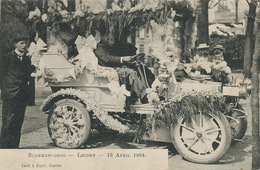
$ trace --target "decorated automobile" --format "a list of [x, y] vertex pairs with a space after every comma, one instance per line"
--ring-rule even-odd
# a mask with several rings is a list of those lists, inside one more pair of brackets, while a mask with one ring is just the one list
[[125, 110], [125, 88], [119, 85], [117, 74], [113, 68], [104, 67], [98, 66], [94, 69], [90, 64], [83, 69], [81, 74], [73, 78], [77, 71], [76, 66], [68, 61], [61, 54], [43, 53], [42, 60], [45, 64], [43, 77], [48, 86], [52, 88], [53, 92], [45, 101], [42, 106], [42, 110], [48, 114], [48, 130], [51, 138], [56, 145], [63, 148], [79, 148], [86, 143], [93, 128], [103, 133], [108, 129], [122, 133], [136, 133], [136, 141], [145, 140], [157, 141], [173, 143], [180, 154], [188, 160], [199, 163], [211, 163], [220, 159], [227, 151], [232, 141], [240, 140], [244, 135], [247, 127], [246, 114], [238, 103], [239, 98], [244, 96], [241, 92], [240, 87], [231, 89], [225, 89], [230, 87], [223, 86], [221, 82], [202, 82], [186, 78], [180, 82], [173, 81], [170, 79], [175, 78], [174, 73], [162, 67], [162, 71], [155, 81], [152, 88], [147, 89], [149, 103], [145, 104], [136, 104], [130, 105], [130, 110]]
[[[238, 103], [240, 98], [246, 98], [247, 89], [243, 82], [234, 84], [228, 76], [231, 72], [224, 63], [205, 62], [202, 58], [188, 64], [181, 63], [181, 55], [188, 49], [194, 48], [196, 36], [195, 17], [191, 6], [184, 2], [174, 1], [157, 4], [154, 0], [152, 7], [142, 4], [138, 4], [129, 10], [110, 10], [98, 13], [93, 13], [86, 11], [77, 11], [73, 13], [57, 11], [50, 16], [46, 22], [50, 25], [49, 44], [48, 52], [38, 53], [32, 57], [36, 61], [41, 61], [37, 65], [47, 86], [51, 88], [53, 92], [44, 102], [41, 108], [48, 116], [47, 124], [50, 137], [57, 146], [63, 148], [80, 148], [85, 145], [89, 138], [91, 131], [95, 129], [101, 133], [105, 133], [109, 130], [114, 132], [135, 134], [135, 141], [147, 140], [173, 143], [178, 152], [187, 160], [198, 163], [212, 163], [218, 161], [228, 150], [231, 143], [243, 139], [247, 126], [246, 114]], [[147, 86], [147, 93], [148, 103], [136, 103], [126, 104], [126, 96], [131, 97], [126, 89], [125, 84], [121, 84], [116, 70], [111, 67], [103, 67], [99, 65], [93, 51], [96, 47], [97, 39], [91, 32], [95, 28], [103, 27], [109, 31], [112, 38], [121, 40], [144, 25], [150, 25], [152, 34], [150, 46], [152, 53], [159, 61], [159, 73], [151, 86]], [[81, 45], [77, 55], [70, 59], [65, 41], [69, 34], [62, 34], [63, 28], [68, 28], [70, 33], [78, 33], [75, 43]], [[138, 67], [144, 67], [143, 60], [137, 55], [132, 62]], [[140, 77], [146, 82], [147, 76], [146, 72], [140, 71]]]

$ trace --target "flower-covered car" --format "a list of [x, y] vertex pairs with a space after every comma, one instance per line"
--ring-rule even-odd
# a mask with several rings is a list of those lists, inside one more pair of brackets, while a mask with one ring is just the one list
[[[246, 128], [246, 114], [237, 103], [238, 96], [224, 96], [219, 92], [223, 86], [218, 82], [212, 82], [204, 83], [187, 78], [180, 82], [176, 81], [174, 74], [176, 68], [174, 62], [164, 61], [161, 62], [161, 72], [153, 84], [151, 88], [147, 89], [147, 94], [149, 103], [145, 104], [132, 104], [126, 111], [125, 106], [126, 96], [128, 92], [123, 85], [119, 86], [118, 77], [116, 71], [112, 68], [97, 66], [93, 67], [90, 63], [81, 64], [72, 64], [60, 54], [56, 53], [43, 53], [41, 59], [40, 65], [45, 65], [42, 67], [43, 77], [47, 86], [51, 87], [54, 93], [45, 100], [42, 106], [42, 110], [48, 114], [48, 130], [51, 138], [56, 145], [63, 148], [79, 148], [86, 143], [93, 128], [103, 133], [108, 129], [122, 133], [135, 133], [136, 137], [136, 141], [145, 140], [157, 141], [173, 143], [175, 147], [183, 157], [193, 162], [202, 163], [210, 163], [218, 161], [227, 151], [230, 145], [232, 140], [240, 139], [244, 136]], [[83, 64], [85, 68], [81, 68]]]

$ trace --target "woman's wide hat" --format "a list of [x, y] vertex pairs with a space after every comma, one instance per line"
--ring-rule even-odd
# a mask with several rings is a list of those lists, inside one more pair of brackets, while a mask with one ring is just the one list
[[210, 47], [205, 43], [202, 44], [198, 44], [200, 45], [196, 48], [199, 49], [206, 49]]
[[225, 48], [221, 45], [217, 45], [214, 47], [214, 51], [216, 49], [223, 50], [224, 52]]

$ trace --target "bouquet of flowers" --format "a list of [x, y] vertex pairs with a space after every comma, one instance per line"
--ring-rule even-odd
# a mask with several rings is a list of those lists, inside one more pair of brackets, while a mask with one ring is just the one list
[[194, 57], [194, 63], [186, 65], [185, 64], [186, 70], [186, 71], [192, 75], [199, 76], [204, 73], [204, 74], [207, 73], [205, 74], [210, 74], [212, 70], [211, 71], [211, 67], [212, 63], [208, 62], [204, 57], [199, 57], [198, 55]]
[[197, 56], [194, 57], [194, 62], [190, 64], [184, 64], [185, 70], [190, 77], [193, 78], [201, 78], [206, 77], [205, 74], [207, 75], [211, 75], [212, 80], [215, 81], [219, 82], [228, 83], [229, 81], [229, 77], [231, 73], [231, 69], [228, 67], [226, 62], [225, 61], [217, 62], [209, 62], [206, 58]]

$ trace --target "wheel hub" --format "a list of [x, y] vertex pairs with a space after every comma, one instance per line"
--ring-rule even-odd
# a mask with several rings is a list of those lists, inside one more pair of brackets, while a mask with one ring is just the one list
[[66, 120], [64, 123], [64, 125], [69, 127], [73, 124], [72, 123], [70, 120]]
[[201, 132], [196, 132], [196, 136], [199, 138], [203, 138], [201, 137], [203, 136]]

